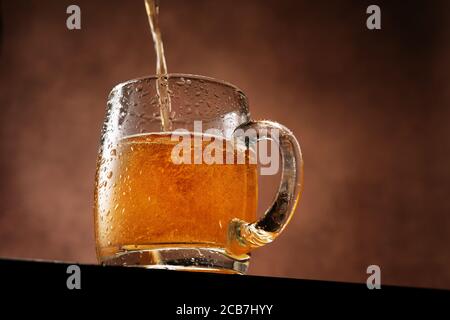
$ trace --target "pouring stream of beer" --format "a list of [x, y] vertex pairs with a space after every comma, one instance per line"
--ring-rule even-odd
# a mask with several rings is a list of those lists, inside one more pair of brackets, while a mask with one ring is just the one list
[[153, 40], [157, 59], [156, 65], [157, 83], [156, 87], [158, 96], [161, 120], [163, 131], [171, 131], [172, 127], [170, 118], [171, 106], [168, 83], [168, 75], [162, 39], [160, 31], [158, 17], [159, 11], [158, 0], [145, 0], [145, 5], [151, 30]]

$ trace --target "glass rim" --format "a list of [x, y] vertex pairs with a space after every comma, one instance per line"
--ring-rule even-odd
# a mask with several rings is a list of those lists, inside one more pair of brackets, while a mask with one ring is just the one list
[[[167, 73], [168, 79], [178, 79], [183, 78], [195, 80], [201, 80], [210, 82], [228, 87], [233, 89], [242, 94], [248, 101], [248, 98], [242, 89], [231, 83], [223, 80], [201, 75], [178, 73]], [[128, 85], [138, 83], [147, 80], [155, 80], [159, 77], [156, 75], [148, 75], [132, 79], [116, 84], [111, 90], [111, 92], [117, 91]]]

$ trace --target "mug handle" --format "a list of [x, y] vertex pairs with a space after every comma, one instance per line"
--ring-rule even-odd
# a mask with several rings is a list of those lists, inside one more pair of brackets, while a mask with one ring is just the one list
[[[236, 131], [239, 129], [245, 131], [252, 128], [256, 134], [256, 142], [262, 140], [268, 139], [277, 144], [281, 155], [281, 181], [275, 198], [272, 204], [262, 217], [255, 222], [251, 223], [235, 218], [230, 222], [228, 230], [228, 251], [235, 255], [244, 254], [255, 248], [265, 245], [273, 241], [284, 229], [292, 217], [297, 205], [303, 186], [303, 162], [301, 150], [298, 141], [289, 129], [278, 123], [270, 121], [251, 121], [241, 125], [235, 129], [233, 135], [240, 131]], [[274, 136], [274, 132], [279, 133]]]

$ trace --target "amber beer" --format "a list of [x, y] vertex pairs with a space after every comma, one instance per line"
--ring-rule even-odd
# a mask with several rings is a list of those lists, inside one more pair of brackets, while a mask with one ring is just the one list
[[[227, 242], [227, 229], [230, 221], [235, 218], [250, 222], [256, 220], [257, 196], [257, 166], [249, 161], [244, 163], [218, 164], [195, 163], [187, 164], [175, 164], [171, 153], [178, 141], [171, 139], [171, 134], [155, 133], [124, 138], [114, 147], [100, 156], [97, 168], [95, 201], [97, 250], [100, 261], [105, 261], [126, 250], [142, 250], [165, 247], [214, 248], [225, 250]], [[214, 151], [223, 153], [224, 160], [233, 151], [233, 156], [243, 150], [226, 148], [227, 141], [223, 140], [223, 147]], [[203, 151], [210, 142], [201, 140], [200, 147]], [[192, 139], [192, 151], [194, 151], [194, 144]], [[248, 149], [245, 154], [248, 160]]]

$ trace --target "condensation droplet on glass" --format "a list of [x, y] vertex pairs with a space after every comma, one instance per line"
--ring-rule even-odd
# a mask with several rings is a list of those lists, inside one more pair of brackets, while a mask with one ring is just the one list
[[185, 84], [185, 80], [182, 76], [177, 82], [176, 80], [176, 84], [180, 86], [183, 86]]

